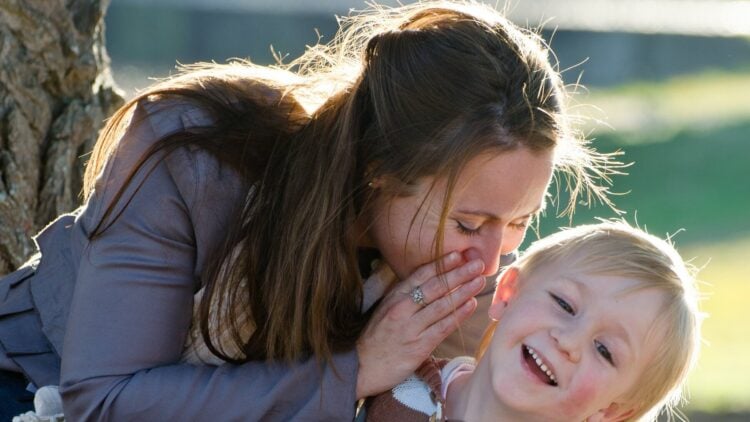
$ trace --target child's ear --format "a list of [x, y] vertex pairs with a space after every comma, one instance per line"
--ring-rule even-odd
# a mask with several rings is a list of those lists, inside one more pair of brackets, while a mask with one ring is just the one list
[[635, 412], [635, 410], [625, 405], [617, 403], [611, 403], [608, 407], [600, 410], [596, 413], [585, 420], [588, 422], [619, 422], [624, 421], [631, 417]]
[[515, 267], [510, 267], [504, 271], [499, 280], [496, 288], [493, 297], [489, 310], [489, 315], [492, 320], [498, 321], [500, 320], [509, 301], [516, 291], [516, 283], [518, 275], [518, 269]]

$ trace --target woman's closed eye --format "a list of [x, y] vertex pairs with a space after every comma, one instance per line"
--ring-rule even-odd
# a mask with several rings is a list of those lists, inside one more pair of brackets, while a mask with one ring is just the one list
[[461, 222], [460, 220], [456, 220], [457, 228], [460, 233], [467, 236], [473, 236], [479, 234], [482, 225], [474, 227], [468, 224]]
[[594, 343], [595, 346], [597, 351], [604, 359], [608, 361], [610, 365], [615, 366], [614, 363], [614, 359], [611, 353], [608, 348], [604, 344], [597, 340], [595, 340]]
[[531, 217], [527, 217], [522, 220], [515, 221], [510, 223], [509, 226], [514, 229], [517, 230], [521, 231], [525, 231], [529, 225], [531, 221]]
[[576, 313], [574, 308], [564, 299], [550, 292], [549, 294], [559, 307], [569, 314], [571, 315], [575, 315]]

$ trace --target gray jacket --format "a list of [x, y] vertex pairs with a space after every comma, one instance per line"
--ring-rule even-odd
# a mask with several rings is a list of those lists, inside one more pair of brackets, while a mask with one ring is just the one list
[[219, 164], [209, 153], [185, 146], [167, 155], [157, 154], [148, 160], [116, 203], [106, 231], [90, 242], [88, 234], [95, 228], [138, 159], [154, 141], [182, 128], [207, 123], [202, 111], [186, 104], [153, 104], [138, 106], [124, 138], [98, 178], [92, 198], [73, 214], [60, 217], [35, 237], [41, 254], [0, 281], [0, 367], [21, 369], [36, 386], [60, 383], [68, 420], [161, 420], [272, 420], [353, 420], [358, 359], [355, 351], [334, 356], [333, 367], [309, 359], [292, 364], [253, 362], [240, 365], [194, 366], [179, 363], [191, 320], [193, 294], [203, 285], [200, 279], [208, 254], [216, 249], [226, 234], [228, 218], [243, 200], [248, 188], [235, 173]]

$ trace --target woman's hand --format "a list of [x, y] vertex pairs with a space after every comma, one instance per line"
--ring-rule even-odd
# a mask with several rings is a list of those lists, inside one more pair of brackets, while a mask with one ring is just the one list
[[[483, 260], [475, 259], [467, 263], [458, 252], [452, 252], [435, 262], [421, 266], [408, 278], [398, 283], [380, 303], [358, 341], [359, 369], [357, 381], [357, 397], [361, 398], [377, 394], [394, 386], [405, 379], [425, 360], [438, 344], [471, 315], [477, 306], [475, 296], [484, 286], [485, 281], [481, 274], [484, 268]], [[421, 290], [424, 298], [421, 305], [411, 295], [418, 286]], [[442, 261], [444, 273], [439, 275], [438, 261]]]

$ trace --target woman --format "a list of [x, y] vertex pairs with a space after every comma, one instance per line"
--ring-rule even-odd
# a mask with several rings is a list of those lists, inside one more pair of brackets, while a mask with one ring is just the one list
[[[438, 1], [390, 9], [374, 9], [346, 22], [332, 45], [314, 47], [290, 66], [267, 68], [246, 63], [198, 66], [143, 92], [114, 115], [100, 137], [86, 171], [84, 207], [49, 226], [37, 238], [42, 256], [2, 281], [9, 296], [29, 304], [10, 311], [6, 300], [0, 307], [0, 340], [10, 361], [36, 385], [57, 384], [57, 354], [63, 356], [59, 377], [66, 415], [72, 420], [214, 420], [352, 420], [356, 400], [389, 389], [412, 372], [447, 335], [473, 312], [485, 278], [497, 271], [501, 255], [517, 249], [531, 220], [541, 210], [552, 173], [561, 169], [571, 183], [572, 201], [584, 189], [606, 201], [606, 190], [594, 184], [611, 160], [588, 149], [566, 126], [563, 88], [539, 37], [516, 28], [491, 8], [468, 3]], [[19, 345], [4, 333], [22, 328], [30, 339]], [[366, 284], [372, 262], [382, 263]]]

